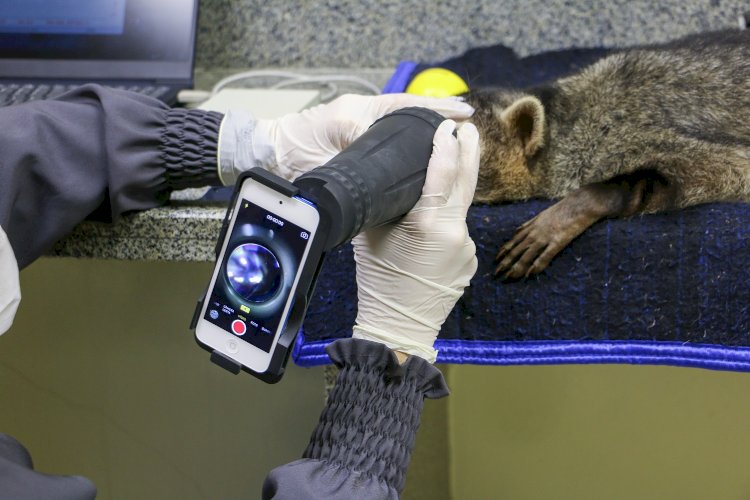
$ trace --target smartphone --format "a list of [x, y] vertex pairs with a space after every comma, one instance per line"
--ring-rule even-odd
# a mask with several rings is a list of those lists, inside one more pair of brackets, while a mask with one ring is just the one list
[[196, 339], [205, 347], [218, 352], [253, 372], [261, 374], [269, 369], [279, 337], [284, 330], [295, 296], [295, 291], [320, 223], [319, 212], [312, 203], [299, 196], [288, 196], [251, 177], [242, 180], [229, 215], [225, 234], [195, 328]]

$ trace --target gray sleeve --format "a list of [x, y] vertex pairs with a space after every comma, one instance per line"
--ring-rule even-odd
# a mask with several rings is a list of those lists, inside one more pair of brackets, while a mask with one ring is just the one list
[[96, 496], [97, 491], [93, 484], [87, 479], [79, 476], [57, 476], [44, 474], [34, 471], [32, 461], [28, 452], [18, 441], [7, 435], [0, 433], [0, 500], [10, 499], [15, 500], [93, 500]]
[[328, 345], [328, 355], [341, 370], [302, 459], [279, 467], [269, 473], [263, 486], [263, 498], [279, 500], [296, 499], [356, 499], [360, 500], [397, 499], [404, 486], [406, 473], [420, 420], [424, 398], [439, 398], [448, 394], [448, 389], [439, 370], [421, 358], [413, 356], [400, 366], [391, 350], [379, 343], [356, 339], [343, 339]]
[[137, 94], [89, 84], [54, 99], [0, 108], [0, 224], [7, 234], [20, 268], [25, 267], [85, 218], [109, 221], [128, 211], [151, 208], [165, 203], [171, 189], [195, 185], [218, 184], [216, 147], [222, 114], [196, 110], [171, 109], [157, 100]]

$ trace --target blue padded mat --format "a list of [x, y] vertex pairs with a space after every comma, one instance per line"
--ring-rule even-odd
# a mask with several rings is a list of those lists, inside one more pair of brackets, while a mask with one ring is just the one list
[[[442, 328], [438, 345], [438, 362], [490, 364], [599, 363], [638, 363], [680, 365], [750, 372], [750, 204], [734, 203], [704, 205], [670, 213], [604, 221], [594, 225], [553, 260], [551, 266], [538, 276], [519, 282], [505, 283], [493, 277], [494, 257], [499, 245], [510, 238], [515, 228], [551, 204], [545, 200], [494, 206], [475, 206], [470, 210], [468, 224], [477, 246], [479, 268], [472, 284]], [[351, 246], [346, 246], [329, 253], [293, 355], [297, 364], [307, 366], [329, 362], [322, 348], [333, 339], [350, 336], [356, 313], [356, 286]]]

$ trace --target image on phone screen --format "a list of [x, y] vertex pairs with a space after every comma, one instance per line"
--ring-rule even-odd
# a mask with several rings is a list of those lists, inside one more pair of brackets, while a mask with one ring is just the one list
[[237, 337], [264, 351], [269, 352], [281, 323], [285, 307], [307, 245], [311, 236], [306, 230], [243, 198], [237, 207], [236, 217], [213, 288], [208, 295], [204, 319]]

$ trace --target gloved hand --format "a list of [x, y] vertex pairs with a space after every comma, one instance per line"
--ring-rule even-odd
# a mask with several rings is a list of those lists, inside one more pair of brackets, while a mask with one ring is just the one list
[[300, 175], [325, 163], [355, 140], [377, 119], [395, 110], [411, 106], [419, 106], [431, 109], [450, 119], [463, 120], [470, 117], [474, 110], [469, 104], [449, 98], [441, 99], [405, 94], [388, 94], [377, 96], [351, 95], [342, 96], [327, 104], [319, 105], [299, 113], [289, 114], [277, 119], [261, 119], [256, 121], [249, 113], [236, 111], [227, 113], [222, 124], [219, 159], [221, 180], [226, 185], [233, 185], [240, 173], [253, 167], [260, 166], [288, 180], [293, 180]]
[[0, 226], [0, 272], [3, 282], [0, 286], [0, 336], [11, 327], [21, 296], [19, 281], [19, 274], [17, 262], [11, 246], [6, 234]]
[[394, 351], [420, 356], [433, 364], [438, 353], [432, 346], [442, 325], [477, 269], [475, 246], [468, 233], [466, 215], [476, 187], [479, 159], [478, 133], [474, 125], [467, 123], [458, 128], [457, 139], [452, 135], [456, 125], [452, 120], [446, 120], [438, 127], [433, 140], [433, 152], [429, 164], [422, 196], [411, 211], [397, 223], [370, 229], [353, 239], [357, 277], [359, 305], [353, 337], [384, 343]]

